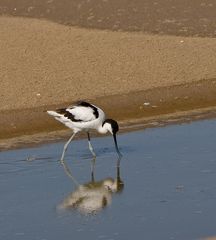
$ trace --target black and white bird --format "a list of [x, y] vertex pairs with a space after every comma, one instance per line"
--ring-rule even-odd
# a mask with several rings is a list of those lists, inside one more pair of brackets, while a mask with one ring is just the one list
[[89, 149], [94, 157], [96, 157], [96, 155], [91, 144], [90, 137], [90, 130], [94, 129], [98, 131], [99, 133], [104, 134], [110, 132], [114, 138], [115, 148], [120, 158], [121, 154], [119, 150], [116, 137], [116, 133], [118, 132], [119, 128], [118, 124], [115, 120], [111, 119], [106, 119], [104, 111], [98, 107], [85, 101], [81, 101], [74, 105], [70, 106], [66, 108], [58, 109], [54, 111], [47, 111], [47, 113], [65, 125], [69, 128], [73, 130], [73, 134], [64, 146], [63, 152], [62, 154], [61, 161], [63, 161], [65, 153], [69, 144], [77, 133], [81, 131], [87, 132], [88, 141]]

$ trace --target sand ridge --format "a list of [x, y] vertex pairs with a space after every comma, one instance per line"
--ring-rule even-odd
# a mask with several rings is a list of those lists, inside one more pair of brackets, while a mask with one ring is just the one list
[[167, 86], [216, 77], [216, 44], [215, 39], [205, 38], [190, 38], [148, 35], [140, 33], [128, 33], [82, 29], [65, 26], [45, 21], [32, 19], [4, 17], [0, 17], [0, 49], [1, 53], [0, 62], [1, 69], [0, 74], [0, 110], [17, 109], [40, 106], [75, 100], [96, 97], [127, 93], [132, 91], [143, 90], [163, 86]]

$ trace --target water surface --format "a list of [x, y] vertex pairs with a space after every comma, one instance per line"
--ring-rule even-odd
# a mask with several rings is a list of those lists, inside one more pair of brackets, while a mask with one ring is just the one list
[[[139, 236], [143, 239], [170, 239], [189, 240], [216, 235], [215, 223], [216, 219], [216, 149], [216, 120], [207, 120], [188, 124], [176, 125], [128, 133], [120, 135], [118, 139], [123, 156], [119, 170], [117, 166], [117, 156], [113, 147], [112, 137], [93, 138], [93, 145], [98, 156], [95, 163], [94, 173], [92, 176], [92, 157], [88, 150], [86, 140], [77, 140], [72, 143], [65, 157], [65, 161], [72, 174], [73, 180], [67, 175], [59, 161], [63, 145], [63, 142], [32, 148], [0, 152], [0, 190], [1, 194], [0, 207], [0, 239], [44, 240], [71, 239], [127, 239], [132, 239]], [[76, 205], [64, 203], [72, 203], [76, 197]], [[117, 189], [117, 182], [121, 188]]]

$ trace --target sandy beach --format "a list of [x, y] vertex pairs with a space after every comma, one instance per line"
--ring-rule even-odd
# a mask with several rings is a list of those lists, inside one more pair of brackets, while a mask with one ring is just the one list
[[[11, 138], [59, 129], [63, 129], [61, 125], [50, 119], [44, 111], [50, 108], [68, 105], [77, 100], [89, 100], [103, 107], [110, 117], [116, 118], [120, 123], [127, 120], [131, 122], [136, 119], [143, 119], [150, 117], [197, 109], [208, 109], [215, 106], [216, 100], [216, 67], [216, 43], [214, 38], [154, 35], [140, 32], [115, 32], [108, 30], [86, 29], [54, 23], [49, 21], [19, 17], [0, 16], [0, 49], [1, 53], [0, 60], [0, 110], [1, 114], [0, 127], [0, 137], [4, 143], [5, 138]], [[149, 108], [145, 103], [150, 103]]]

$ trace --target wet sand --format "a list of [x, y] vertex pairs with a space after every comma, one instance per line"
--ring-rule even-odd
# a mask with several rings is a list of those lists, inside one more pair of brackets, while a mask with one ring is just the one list
[[0, 15], [20, 16], [34, 18], [46, 19], [66, 25], [78, 26], [79, 27], [99, 29], [107, 29], [117, 31], [137, 31], [160, 34], [184, 36], [190, 36], [215, 37], [216, 35], [215, 29], [216, 19], [216, 5], [214, 0], [171, 0], [173, 1], [167, 0], [117, 0], [90, 0], [86, 1], [74, 0], [36, 0], [24, 0], [20, 1], [8, 0], [0, 0]]
[[174, 115], [182, 111], [184, 116], [188, 115], [191, 110], [200, 109], [199, 116], [204, 108], [214, 107], [216, 102], [215, 86], [216, 70], [215, 66], [216, 62], [216, 43], [214, 38], [162, 36], [131, 32], [117, 32], [86, 29], [62, 25], [42, 20], [12, 17], [0, 17], [0, 49], [1, 53], [0, 62], [0, 110], [1, 114], [0, 125], [0, 137], [4, 143], [4, 139], [54, 130], [62, 129], [62, 126], [47, 116], [44, 110], [61, 106], [65, 106], [80, 99], [89, 100], [105, 109], [109, 116], [117, 119], [122, 125], [127, 121], [132, 122], [138, 119], [154, 118], [163, 114]]
[[[107, 116], [118, 120], [120, 124], [120, 132], [136, 130], [142, 128], [159, 127], [167, 125], [204, 119], [216, 118], [216, 109], [215, 105], [216, 99], [216, 95], [215, 80], [204, 80], [187, 84], [182, 84], [170, 87], [161, 87], [144, 91], [133, 92], [126, 94], [119, 94], [106, 97], [99, 97], [90, 101], [106, 110]], [[0, 146], [0, 150], [20, 147], [41, 143], [60, 140], [70, 136], [71, 132], [61, 124], [51, 118], [46, 114], [45, 109], [53, 109], [69, 105], [70, 101], [62, 104], [22, 109], [10, 111], [11, 110], [2, 111], [1, 129]], [[79, 134], [79, 137], [86, 137], [85, 135]], [[114, 102], [116, 107], [111, 107]], [[28, 125], [26, 123], [28, 119]]]

